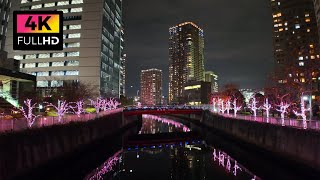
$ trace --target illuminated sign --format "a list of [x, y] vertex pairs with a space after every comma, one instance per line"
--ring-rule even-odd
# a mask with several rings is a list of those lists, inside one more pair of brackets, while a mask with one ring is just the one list
[[13, 49], [16, 50], [63, 50], [63, 11], [13, 11], [13, 24], [14, 22], [13, 29], [14, 27], [13, 34]]
[[195, 85], [193, 86], [188, 86], [184, 88], [186, 90], [199, 89], [201, 88], [201, 85]]

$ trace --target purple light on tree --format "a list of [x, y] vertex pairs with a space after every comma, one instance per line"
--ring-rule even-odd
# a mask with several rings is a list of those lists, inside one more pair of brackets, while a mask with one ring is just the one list
[[227, 161], [226, 167], [229, 172], [231, 171], [231, 167], [230, 156], [228, 156]]
[[237, 106], [237, 99], [235, 98], [233, 102], [233, 106], [234, 114], [235, 118], [237, 115], [237, 113], [240, 109], [241, 111], [242, 106]]
[[228, 116], [230, 113], [231, 107], [231, 103], [229, 99], [228, 99], [226, 103], [226, 109]]
[[271, 105], [270, 103], [269, 105], [268, 98], [266, 98], [264, 104], [262, 108], [263, 109], [266, 111], [267, 121], [268, 124], [269, 122], [270, 110], [272, 106]]
[[243, 171], [242, 170], [238, 165], [236, 160], [235, 163], [233, 170], [234, 168], [233, 172], [234, 176], [237, 176], [237, 170]]
[[114, 98], [110, 98], [107, 103], [107, 104], [109, 108], [109, 110], [116, 109], [117, 109], [120, 104], [121, 106], [121, 103], [120, 103], [116, 100]]
[[302, 117], [303, 121], [303, 128], [306, 129], [307, 129], [307, 119], [306, 112], [311, 110], [309, 109], [311, 108], [306, 109], [305, 107], [305, 103], [303, 97], [301, 97], [300, 105], [301, 107], [301, 111], [299, 114], [297, 111], [293, 110], [293, 111], [296, 116], [298, 116]]
[[251, 103], [248, 104], [249, 108], [253, 111], [254, 115], [255, 118], [257, 115], [257, 110], [260, 108], [257, 107], [257, 103], [259, 102], [257, 102], [255, 97], [253, 97]]
[[213, 110], [212, 108], [213, 112], [216, 112], [218, 110], [216, 109], [217, 99], [216, 98], [212, 98], [212, 100]]
[[65, 101], [58, 100], [58, 105], [56, 106], [51, 103], [47, 106], [50, 106], [56, 109], [58, 116], [58, 122], [61, 122], [62, 118], [69, 109], [71, 108], [70, 103], [68, 103], [64, 100]]
[[71, 107], [74, 111], [77, 116], [80, 117], [80, 116], [84, 111], [85, 113], [84, 108], [84, 101], [82, 100], [80, 100], [74, 103], [77, 105], [75, 107]]
[[92, 107], [93, 105], [96, 110], [96, 113], [99, 114], [101, 108], [104, 100], [100, 98], [95, 99], [97, 100], [90, 100]]
[[281, 113], [282, 126], [286, 125], [285, 124], [284, 122], [285, 114], [288, 113], [287, 110], [290, 106], [291, 105], [283, 102], [283, 100], [280, 104], [279, 106], [278, 104], [279, 109], [276, 109], [277, 111]]
[[220, 99], [219, 100], [219, 106], [218, 104], [219, 108], [219, 111], [222, 113], [224, 113], [226, 109], [225, 110], [224, 104], [224, 100]]
[[102, 100], [101, 105], [101, 107], [103, 111], [107, 111], [108, 109], [108, 100], [106, 99], [104, 100]]
[[26, 108], [23, 106], [21, 106], [20, 110], [25, 118], [27, 119], [28, 125], [29, 127], [33, 127], [31, 126], [33, 125], [35, 121], [38, 116], [34, 115], [33, 113], [33, 109], [36, 107], [37, 103], [33, 104], [32, 105], [32, 100], [30, 99], [28, 99], [24, 101], [24, 106], [25, 104]]

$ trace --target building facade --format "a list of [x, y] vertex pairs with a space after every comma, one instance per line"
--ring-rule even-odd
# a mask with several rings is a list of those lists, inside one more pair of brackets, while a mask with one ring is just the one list
[[186, 22], [170, 28], [169, 29], [169, 92], [169, 103], [181, 103], [184, 99], [183, 95], [184, 89], [185, 84], [189, 81], [204, 81], [204, 33], [202, 29], [195, 24], [191, 22]]
[[[121, 50], [122, 8], [122, 0], [16, 0], [12, 2], [12, 10], [58, 10], [64, 12], [63, 22], [64, 38], [64, 51], [14, 51], [12, 33], [8, 35], [5, 51], [8, 51], [8, 57], [20, 60], [20, 69], [24, 72], [37, 76], [37, 88], [61, 87], [65, 83], [78, 81], [89, 84], [96, 87], [97, 91], [101, 96], [116, 97], [120, 96], [120, 69]], [[13, 24], [11, 17], [8, 26], [8, 31], [12, 32]]]
[[317, 19], [315, 13], [313, 0], [271, 0], [272, 15], [273, 21], [273, 37], [274, 55], [276, 62], [276, 67], [275, 76], [278, 84], [285, 86], [291, 83], [301, 84], [301, 87], [303, 87], [304, 91], [319, 91], [319, 63], [320, 59], [319, 52], [319, 38], [317, 26]]
[[209, 104], [209, 98], [211, 94], [211, 84], [210, 82], [198, 81], [190, 81], [185, 85], [184, 90], [184, 95], [185, 103], [189, 105], [194, 105]]
[[219, 89], [218, 82], [218, 74], [217, 76], [214, 72], [210, 71], [206, 71], [205, 74], [205, 82], [210, 82], [211, 84], [211, 93], [218, 93]]
[[4, 51], [5, 46], [6, 36], [7, 31], [8, 23], [11, 7], [11, 0], [2, 0], [0, 3], [0, 15], [2, 23], [0, 25], [0, 51]]
[[320, 32], [320, 0], [313, 0], [314, 2], [315, 15], [316, 15], [318, 30], [318, 35]]
[[149, 69], [147, 70], [142, 70], [141, 73], [141, 81], [140, 100], [143, 106], [144, 105], [161, 105], [162, 103], [162, 71], [158, 69]]

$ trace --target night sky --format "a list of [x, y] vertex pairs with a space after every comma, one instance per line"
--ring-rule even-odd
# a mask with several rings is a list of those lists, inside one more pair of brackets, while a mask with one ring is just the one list
[[219, 75], [219, 81], [220, 89], [224, 84], [231, 83], [236, 83], [242, 88], [263, 88], [267, 76], [272, 69], [274, 61], [272, 51], [272, 19], [269, 1], [263, 0], [124, 0], [124, 15], [127, 61], [127, 94], [130, 96], [134, 95], [140, 88], [140, 70], [148, 68], [157, 68], [163, 70], [163, 85], [164, 95], [167, 96], [168, 92], [168, 70], [169, 64], [168, 49], [169, 27], [187, 21], [192, 21], [204, 29], [205, 37], [205, 70], [211, 70], [215, 72]]

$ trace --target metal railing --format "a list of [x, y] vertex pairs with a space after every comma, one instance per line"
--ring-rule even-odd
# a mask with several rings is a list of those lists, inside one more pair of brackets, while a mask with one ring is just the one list
[[287, 118], [283, 119], [280, 118], [270, 117], [269, 118], [260, 116], [255, 117], [250, 115], [239, 115], [235, 116], [232, 114], [225, 114], [212, 112], [212, 113], [225, 117], [235, 119], [251, 121], [262, 123], [267, 123], [282, 126], [287, 126], [295, 128], [304, 129], [309, 129], [320, 130], [320, 122], [316, 120], [306, 120], [306, 124], [304, 123], [302, 119], [291, 119]]
[[[72, 114], [68, 114], [64, 116], [60, 122], [58, 121], [58, 117], [48, 117], [50, 116], [44, 117], [38, 117], [32, 126], [32, 128], [38, 128], [50, 126], [54, 125], [58, 125], [67, 124], [71, 122], [84, 122], [88, 121], [101, 117], [121, 112], [124, 110], [121, 108], [118, 109], [110, 110], [101, 112], [98, 114], [81, 114], [79, 118], [77, 115]], [[26, 129], [28, 129], [28, 124], [26, 119], [25, 118], [15, 119], [11, 119], [7, 120], [0, 117], [0, 132], [11, 131], [18, 131]]]

